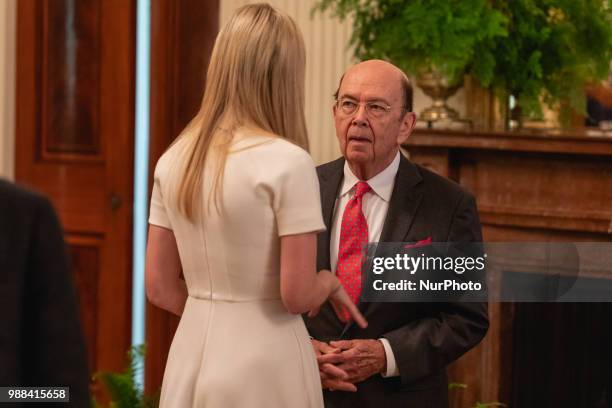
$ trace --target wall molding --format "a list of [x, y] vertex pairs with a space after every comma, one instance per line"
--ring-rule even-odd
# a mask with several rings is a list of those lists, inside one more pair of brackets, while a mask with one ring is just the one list
[[15, 76], [16, 54], [16, 0], [2, 0], [0, 3], [0, 177], [14, 179], [14, 174], [15, 152], [14, 148], [15, 142]]

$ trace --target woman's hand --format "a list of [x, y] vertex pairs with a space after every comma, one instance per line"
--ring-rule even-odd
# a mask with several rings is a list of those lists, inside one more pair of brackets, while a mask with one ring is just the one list
[[335, 291], [330, 295], [329, 300], [341, 321], [346, 321], [345, 315], [345, 311], [348, 311], [348, 313], [352, 318], [361, 328], [365, 329], [368, 324], [366, 320], [357, 307], [352, 301], [342, 285], [339, 283]]
[[[318, 274], [325, 274], [325, 279], [330, 288], [330, 294], [328, 298], [340, 320], [346, 322], [345, 311], [347, 311], [350, 316], [361, 328], [366, 328], [368, 324], [366, 320], [354, 303], [353, 303], [342, 285], [334, 274], [327, 270], [323, 270]], [[320, 309], [320, 306], [308, 312], [308, 316], [312, 318], [318, 314]]]

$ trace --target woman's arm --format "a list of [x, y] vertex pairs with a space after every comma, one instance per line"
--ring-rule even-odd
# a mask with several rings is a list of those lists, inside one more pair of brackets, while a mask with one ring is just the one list
[[311, 317], [317, 314], [321, 304], [329, 299], [336, 310], [346, 309], [359, 326], [363, 328], [367, 327], [367, 322], [347, 294], [335, 275], [328, 270], [316, 271], [316, 233], [301, 234], [281, 236], [281, 297], [285, 306], [290, 313], [300, 314], [308, 311]]
[[149, 229], [145, 269], [145, 280], [147, 296], [150, 302], [158, 307], [180, 316], [183, 311], [188, 294], [185, 282], [181, 277], [182, 269], [175, 237], [173, 232], [174, 231], [150, 224]]
[[282, 236], [280, 240], [281, 248], [281, 297], [285, 306], [290, 313], [298, 314], [307, 312], [320, 306], [337, 287], [339, 283], [336, 277], [327, 271], [323, 271], [319, 274], [316, 273], [316, 232], [292, 235]]

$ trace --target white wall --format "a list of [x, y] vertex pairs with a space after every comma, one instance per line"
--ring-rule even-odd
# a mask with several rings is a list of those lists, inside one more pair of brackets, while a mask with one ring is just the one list
[[15, 102], [15, 66], [16, 56], [15, 52], [16, 36], [16, 4], [17, 0], [0, 0], [0, 177], [12, 179], [14, 175]]
[[[306, 82], [306, 115], [312, 155], [317, 165], [334, 159], [340, 155], [335, 136], [331, 112], [333, 101], [332, 95], [336, 90], [340, 76], [346, 68], [354, 63], [351, 50], [347, 48], [351, 33], [351, 22], [343, 22], [318, 13], [311, 17], [311, 10], [317, 0], [266, 0], [272, 5], [292, 16], [300, 27], [305, 38], [307, 57]], [[225, 24], [235, 9], [246, 4], [258, 2], [262, 0], [221, 0], [220, 5], [220, 25]], [[431, 104], [431, 100], [415, 85], [414, 100], [414, 109], [417, 113]], [[458, 110], [461, 115], [465, 115], [465, 96], [462, 88], [458, 93], [449, 100], [449, 105]]]

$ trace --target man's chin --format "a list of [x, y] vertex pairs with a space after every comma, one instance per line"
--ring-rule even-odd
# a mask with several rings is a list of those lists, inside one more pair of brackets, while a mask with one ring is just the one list
[[347, 160], [352, 163], [358, 164], [365, 163], [371, 161], [371, 155], [370, 153], [355, 149], [348, 149], [345, 156], [346, 160]]

